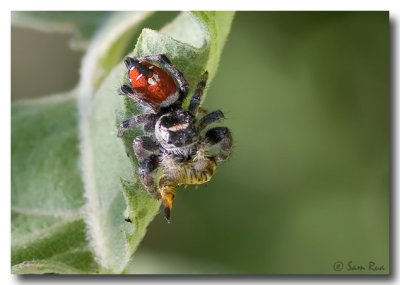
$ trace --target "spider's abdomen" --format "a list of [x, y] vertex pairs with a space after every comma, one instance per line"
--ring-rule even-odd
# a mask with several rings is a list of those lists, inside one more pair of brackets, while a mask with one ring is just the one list
[[162, 106], [167, 106], [172, 102], [176, 101], [179, 95], [177, 91], [177, 87], [175, 82], [167, 72], [160, 68], [156, 66], [146, 62], [141, 62], [142, 69], [137, 66], [133, 66], [129, 71], [129, 79], [133, 89], [137, 92], [142, 95], [143, 99], [152, 103], [160, 104]]

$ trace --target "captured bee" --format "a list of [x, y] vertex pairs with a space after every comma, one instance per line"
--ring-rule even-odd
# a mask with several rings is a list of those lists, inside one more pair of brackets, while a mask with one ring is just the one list
[[148, 134], [144, 136], [139, 136], [134, 139], [132, 147], [138, 162], [138, 172], [141, 182], [149, 193], [162, 201], [165, 218], [169, 221], [177, 186], [202, 184], [209, 181], [215, 173], [218, 164], [230, 156], [232, 149], [232, 137], [228, 127], [209, 127], [213, 124], [220, 122], [224, 119], [223, 113], [219, 110], [204, 114], [199, 111], [201, 99], [208, 79], [208, 71], [204, 73], [194, 92], [187, 109], [182, 108], [183, 103], [189, 92], [189, 86], [183, 75], [171, 62], [165, 55], [154, 55], [136, 58], [127, 57], [124, 62], [128, 70], [130, 85], [123, 85], [120, 89], [120, 93], [129, 97], [143, 108], [143, 113], [126, 120], [120, 124], [118, 135], [123, 136], [124, 132], [132, 127], [141, 126]]

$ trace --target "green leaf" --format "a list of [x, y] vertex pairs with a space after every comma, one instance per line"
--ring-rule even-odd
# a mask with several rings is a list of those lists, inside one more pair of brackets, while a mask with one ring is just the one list
[[82, 210], [84, 203], [83, 190], [78, 163], [79, 152], [78, 147], [77, 111], [75, 98], [71, 95], [55, 95], [48, 98], [16, 103], [12, 107], [12, 174], [11, 178], [12, 188], [12, 264], [14, 273], [80, 273], [94, 272], [97, 268], [86, 240], [86, 227]]
[[[149, 197], [143, 190], [136, 187], [130, 192], [124, 194], [134, 200], [141, 200], [140, 205], [144, 210], [134, 212], [136, 218], [132, 218], [132, 224], [125, 221], [124, 211], [126, 207], [120, 177], [128, 181], [134, 181], [132, 164], [126, 154], [124, 146], [117, 137], [116, 116], [115, 110], [122, 100], [116, 92], [120, 79], [120, 70], [123, 66], [119, 66], [118, 70], [114, 70], [102, 85], [94, 97], [90, 109], [85, 109], [88, 113], [82, 114], [81, 131], [81, 151], [83, 167], [83, 174], [85, 185], [87, 222], [89, 230], [89, 236], [92, 249], [101, 265], [110, 272], [119, 273], [123, 271], [134, 250], [144, 234], [146, 225], [142, 225], [141, 220], [151, 220], [157, 212], [159, 202]], [[90, 113], [90, 117], [85, 116]]]
[[[76, 97], [55, 95], [54, 98], [20, 102], [13, 105], [12, 128], [12, 160], [13, 164], [12, 173], [13, 188], [12, 197], [12, 234], [13, 238], [12, 253], [13, 273], [83, 273], [94, 273], [98, 266], [93, 259], [92, 249], [87, 244], [83, 190], [79, 169]], [[95, 78], [93, 70], [105, 76], [115, 63], [117, 57], [121, 58], [130, 38], [127, 34], [134, 35], [138, 25], [152, 13], [146, 12], [116, 12], [111, 16], [92, 42], [84, 61], [85, 68], [81, 83], [89, 81], [100, 81], [100, 77]], [[91, 20], [93, 13], [81, 14], [77, 13], [67, 14], [32, 12], [24, 13], [14, 12], [13, 16], [14, 24], [23, 21], [32, 28], [36, 26], [36, 21], [51, 28], [69, 31], [67, 27], [77, 29], [84, 24], [83, 18]], [[75, 135], [74, 139], [64, 140], [69, 129]], [[39, 165], [44, 165], [39, 175], [35, 175]], [[77, 203], [76, 207], [69, 209], [68, 203]], [[76, 25], [63, 24], [66, 19], [70, 24], [77, 20]], [[31, 195], [36, 197], [40, 200], [30, 199]], [[88, 91], [84, 88], [78, 88], [79, 91]], [[71, 152], [69, 148], [73, 148], [76, 152]], [[57, 149], [53, 151], [49, 145]], [[62, 155], [57, 154], [62, 151]], [[31, 208], [29, 203], [33, 203]]]
[[[117, 137], [117, 127], [122, 120], [137, 113], [137, 108], [129, 100], [117, 95], [116, 91], [123, 82], [127, 83], [127, 71], [121, 63], [110, 74], [100, 87], [92, 99], [87, 96], [80, 98], [81, 128], [82, 141], [81, 148], [87, 204], [89, 236], [92, 247], [101, 266], [113, 273], [120, 273], [124, 271], [143, 236], [147, 226], [158, 212], [160, 203], [148, 195], [134, 174], [136, 170], [136, 161], [131, 147], [133, 138], [141, 132], [132, 129], [122, 140]], [[192, 90], [205, 70], [209, 70], [211, 77], [215, 74], [221, 52], [233, 18], [233, 13], [227, 12], [200, 12], [198, 13], [182, 13], [169, 25], [159, 33], [148, 29], [144, 29], [135, 48], [134, 55], [145, 55], [165, 53], [172, 61], [185, 75]], [[129, 218], [133, 223], [125, 222], [124, 216]]]
[[113, 14], [112, 12], [96, 11], [88, 12], [66, 11], [51, 12], [47, 11], [14, 11], [12, 14], [12, 25], [27, 28], [41, 30], [39, 31], [52, 32], [71, 33], [74, 35], [71, 41], [71, 48], [82, 50], [86, 48], [91, 38], [101, 25]]
[[[69, 95], [51, 96], [36, 100], [14, 103], [12, 110], [12, 271], [19, 274], [46, 273], [123, 273], [136, 249], [145, 234], [147, 226], [158, 212], [160, 203], [148, 195], [135, 175], [136, 163], [131, 147], [132, 138], [139, 134], [139, 130], [132, 130], [124, 140], [117, 138], [117, 125], [126, 117], [137, 113], [136, 106], [116, 94], [116, 90], [125, 81], [127, 72], [121, 63], [110, 72], [111, 67], [122, 53], [126, 44], [126, 37], [140, 21], [127, 20], [126, 25], [113, 25], [120, 22], [116, 19], [114, 23], [110, 20], [96, 40], [98, 44], [92, 44], [83, 65], [81, 82], [78, 88]], [[135, 49], [135, 55], [166, 53], [185, 74], [193, 89], [204, 70], [210, 70], [211, 76], [215, 73], [223, 44], [233, 18], [233, 13], [217, 12], [202, 13], [182, 13], [178, 18], [159, 33], [146, 29], [142, 32]], [[98, 67], [104, 67], [104, 74], [97, 77]], [[79, 118], [77, 122], [76, 96], [78, 97]], [[127, 19], [133, 15], [126, 14]], [[124, 219], [129, 217], [130, 223]]]

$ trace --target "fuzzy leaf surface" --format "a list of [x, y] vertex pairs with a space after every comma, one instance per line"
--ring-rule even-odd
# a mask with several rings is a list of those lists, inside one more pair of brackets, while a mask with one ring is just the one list
[[12, 192], [12, 253], [11, 260], [13, 273], [85, 273], [97, 271], [97, 267], [86, 240], [86, 227], [82, 213], [82, 208], [84, 204], [83, 189], [78, 162], [79, 158], [76, 99], [70, 95], [55, 95], [48, 98], [25, 101], [13, 104], [12, 109], [12, 174], [11, 178]]

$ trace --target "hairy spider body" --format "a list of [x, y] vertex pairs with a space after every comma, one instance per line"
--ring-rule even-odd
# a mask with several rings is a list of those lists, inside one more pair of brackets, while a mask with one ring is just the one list
[[170, 61], [165, 55], [156, 55], [137, 58], [126, 57], [125, 61], [131, 85], [123, 85], [120, 90], [122, 95], [126, 95], [143, 107], [144, 113], [140, 114], [122, 122], [117, 135], [122, 136], [127, 129], [136, 126], [141, 125], [148, 134], [136, 137], [133, 142], [133, 149], [138, 162], [138, 173], [142, 183], [150, 194], [161, 199], [163, 204], [165, 217], [169, 222], [171, 210], [177, 187], [183, 185], [198, 185], [209, 181], [215, 173], [218, 164], [228, 158], [232, 149], [232, 137], [228, 128], [222, 127], [208, 128], [211, 124], [221, 122], [224, 118], [223, 113], [219, 110], [200, 116], [199, 112], [201, 97], [205, 88], [208, 76], [206, 71], [193, 93], [188, 109], [182, 108], [182, 103], [188, 94], [188, 85], [183, 75]]

